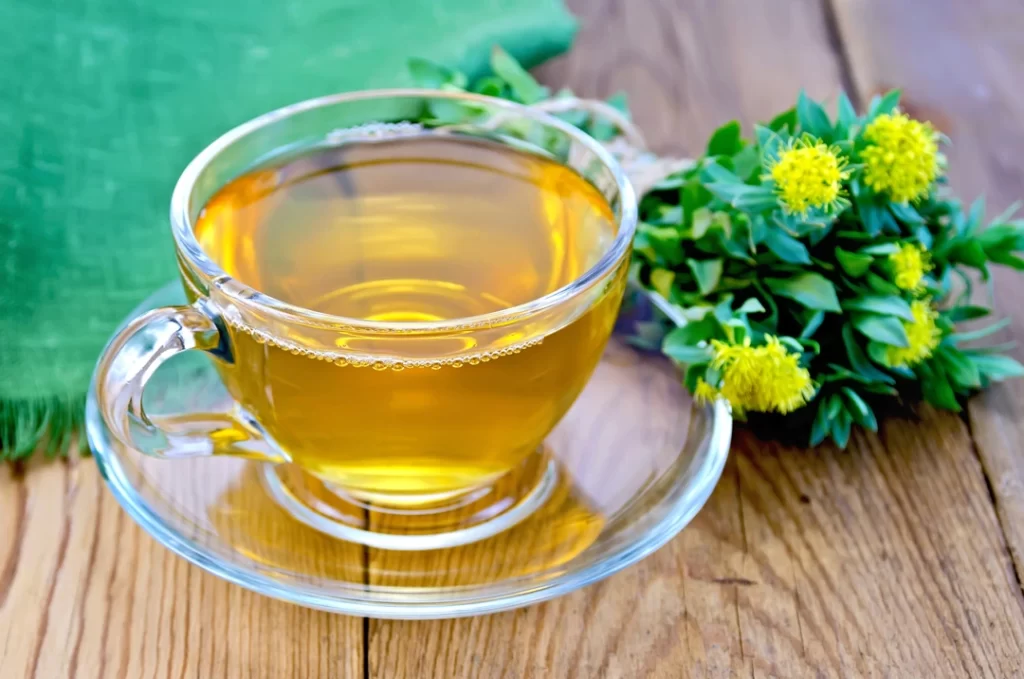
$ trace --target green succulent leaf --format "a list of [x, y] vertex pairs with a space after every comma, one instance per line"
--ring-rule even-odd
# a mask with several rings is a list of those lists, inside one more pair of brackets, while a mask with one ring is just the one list
[[785, 262], [795, 264], [811, 264], [810, 254], [807, 247], [800, 241], [787, 233], [782, 228], [770, 226], [765, 229], [764, 236], [764, 243], [772, 253]]
[[687, 263], [697, 282], [699, 289], [702, 294], [707, 294], [714, 290], [718, 285], [722, 275], [724, 263], [722, 259], [698, 260], [688, 258]]
[[999, 381], [1009, 378], [1024, 377], [1024, 366], [1014, 359], [1007, 356], [980, 354], [975, 352], [964, 352], [985, 379], [992, 381]]
[[936, 354], [938, 361], [942, 364], [948, 377], [953, 384], [959, 386], [961, 390], [981, 388], [981, 372], [978, 366], [969, 357], [959, 350], [944, 348]]
[[822, 106], [808, 97], [802, 90], [799, 95], [796, 110], [798, 121], [802, 130], [826, 142], [832, 141], [833, 126], [827, 114]]
[[781, 113], [771, 120], [766, 127], [773, 132], [780, 132], [787, 129], [789, 133], [795, 132], [797, 125], [797, 112], [795, 107], [787, 110]]
[[741, 128], [738, 121], [733, 120], [719, 128], [713, 133], [708, 143], [706, 153], [707, 156], [716, 156], [721, 155], [732, 156], [741, 150], [743, 143], [741, 137]]
[[500, 47], [494, 46], [491, 56], [491, 66], [495, 74], [507, 83], [518, 100], [525, 104], [533, 104], [547, 97], [549, 93], [548, 89], [542, 86], [510, 55]]
[[893, 90], [883, 95], [876, 95], [871, 101], [866, 119], [870, 121], [882, 114], [890, 114], [895, 110], [898, 105], [901, 94], [901, 90]]
[[909, 341], [903, 325], [897, 318], [870, 313], [851, 313], [851, 322], [858, 331], [870, 339], [888, 345], [900, 347], [909, 347]]
[[868, 254], [856, 253], [847, 251], [837, 246], [834, 251], [837, 261], [844, 272], [853, 277], [858, 278], [864, 275], [869, 269], [874, 261], [874, 257]]
[[852, 368], [856, 372], [872, 382], [880, 382], [886, 384], [894, 384], [895, 380], [887, 373], [874, 366], [869, 360], [855, 338], [852, 324], [846, 323], [842, 329], [843, 342]]
[[789, 278], [769, 278], [765, 281], [775, 294], [792, 299], [807, 308], [839, 313], [841, 310], [834, 284], [819, 273], [805, 273], [795, 275]]
[[909, 303], [901, 297], [896, 295], [871, 295], [859, 297], [844, 301], [842, 305], [844, 310], [868, 312], [876, 314], [894, 316], [909, 321], [913, 321], [914, 317]]
[[842, 126], [846, 130], [850, 130], [858, 121], [858, 117], [850, 99], [845, 92], [840, 92], [837, 103], [838, 124]]

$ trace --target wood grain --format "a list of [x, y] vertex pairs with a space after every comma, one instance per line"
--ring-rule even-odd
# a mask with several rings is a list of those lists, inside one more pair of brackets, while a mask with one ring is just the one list
[[7, 679], [105, 679], [114, 678], [149, 679], [321, 677], [362, 677], [363, 621], [312, 611], [262, 597], [221, 580], [180, 559], [150, 538], [124, 514], [105, 486], [92, 459], [60, 463], [41, 463], [17, 475], [11, 467], [0, 468], [0, 677]]
[[[1019, 4], [994, 0], [967, 3], [945, 0], [929, 3], [928, 12], [915, 11], [904, 2], [835, 0], [837, 24], [849, 49], [852, 75], [860, 92], [869, 93], [893, 86], [903, 87], [905, 105], [914, 115], [931, 120], [955, 141], [947, 150], [952, 188], [967, 201], [985, 193], [991, 218], [1024, 196], [1024, 91], [1021, 87], [1024, 61], [1024, 15]], [[968, 421], [990, 482], [1001, 521], [1017, 565], [1018, 574], [1024, 573], [1024, 472], [1024, 384], [1019, 380], [997, 386], [971, 401]], [[1009, 330], [994, 338], [995, 342], [1024, 340], [1024, 314], [1019, 301], [1020, 277], [1016, 272], [995, 269], [994, 306], [1014, 320]], [[1013, 352], [1017, 360], [1024, 360], [1024, 348]]]
[[[369, 671], [373, 677], [451, 676], [530, 677], [929, 676], [1007, 676], [1016, 670], [1024, 629], [1019, 591], [967, 428], [958, 417], [926, 411], [921, 422], [892, 422], [877, 436], [857, 435], [849, 451], [804, 451], [761, 442], [745, 431], [738, 435], [732, 462], [707, 508], [681, 536], [645, 562], [590, 589], [538, 607], [487, 618], [429, 623], [370, 622]], [[790, 105], [801, 86], [820, 98], [836, 94], [848, 77], [830, 17], [818, 3], [669, 3], [581, 2], [572, 6], [584, 21], [574, 52], [542, 70], [545, 81], [597, 97], [624, 89], [655, 149], [696, 155], [710, 130], [732, 116], [752, 123]]]
[[[889, 420], [878, 435], [854, 435], [849, 451], [797, 449], [759, 440], [741, 429], [723, 479], [705, 509], [683, 533], [652, 557], [602, 583], [543, 605], [494, 616], [435, 622], [365, 621], [309, 611], [263, 598], [212, 577], [168, 552], [136, 527], [116, 505], [90, 460], [0, 470], [0, 677], [172, 678], [273, 677], [610, 677], [1007, 677], [1024, 675], [1024, 601], [1010, 554], [1024, 555], [1024, 386], [1015, 382], [973, 400], [966, 419], [925, 409], [917, 421]], [[541, 70], [545, 81], [602, 97], [624, 89], [654, 148], [664, 152], [699, 154], [708, 132], [730, 117], [751, 123], [790, 105], [800, 87], [821, 98], [851, 85], [861, 100], [885, 86], [903, 85], [914, 114], [931, 118], [957, 141], [950, 151], [952, 183], [966, 197], [985, 190], [998, 210], [1020, 195], [1024, 183], [1024, 96], [1019, 85], [1024, 66], [1024, 8], [1002, 0], [911, 2], [853, 0], [773, 2], [654, 0], [577, 0], [569, 3], [584, 23], [574, 52]], [[1024, 338], [1024, 316], [1012, 302], [1019, 282], [1000, 276], [995, 301], [1015, 317], [1011, 335]]]

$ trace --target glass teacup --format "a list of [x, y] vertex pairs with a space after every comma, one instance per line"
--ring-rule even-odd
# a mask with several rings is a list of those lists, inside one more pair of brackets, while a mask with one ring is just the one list
[[[543, 454], [543, 440], [572, 404], [600, 359], [622, 299], [636, 219], [635, 195], [617, 164], [595, 140], [555, 117], [506, 101], [454, 92], [406, 90], [351, 93], [311, 100], [264, 115], [229, 132], [203, 151], [182, 174], [172, 197], [171, 217], [179, 267], [190, 306], [160, 308], [133, 321], [108, 345], [97, 369], [96, 386], [103, 419], [119, 442], [158, 458], [235, 455], [268, 462], [267, 483], [270, 494], [300, 519], [348, 539], [395, 549], [432, 548], [480, 539], [516, 523], [544, 501], [557, 473]], [[234, 403], [222, 412], [181, 420], [152, 420], [143, 407], [144, 384], [163, 361], [190, 348], [211, 355]], [[422, 178], [427, 203], [443, 220], [423, 227], [406, 193], [347, 201], [337, 227], [306, 229], [302, 210], [322, 199], [317, 182], [365, 181], [366, 172], [405, 171], [410, 165], [386, 164], [408, 156], [428, 163], [438, 176]], [[468, 213], [464, 201], [495, 190], [476, 206], [485, 235], [454, 236], [442, 216]], [[396, 531], [366, 525], [363, 509], [416, 518]], [[519, 209], [536, 201], [536, 218], [521, 218]], [[312, 281], [331, 290], [307, 294]], [[253, 217], [262, 200], [274, 205]], [[448, 160], [421, 158], [436, 151]], [[265, 229], [274, 218], [274, 240]], [[363, 166], [351, 159], [371, 155]]]

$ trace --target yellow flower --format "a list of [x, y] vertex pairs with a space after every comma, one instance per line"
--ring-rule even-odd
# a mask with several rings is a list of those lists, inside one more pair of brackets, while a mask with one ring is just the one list
[[835, 146], [831, 147], [816, 139], [809, 137], [790, 141], [788, 146], [770, 168], [770, 178], [775, 182], [778, 195], [786, 210], [792, 213], [805, 213], [808, 209], [816, 207], [828, 209], [834, 206], [842, 191], [841, 182], [849, 177], [850, 172], [845, 169], [847, 160], [840, 155], [840, 149]]
[[706, 404], [714, 402], [719, 395], [718, 390], [714, 387], [706, 382], [703, 378], [698, 378], [694, 394], [694, 398], [698, 404]]
[[870, 144], [860, 153], [864, 164], [864, 182], [877, 193], [887, 193], [893, 202], [901, 203], [917, 200], [927, 195], [940, 170], [940, 156], [938, 152], [938, 136], [932, 125], [914, 120], [902, 113], [880, 115], [864, 128], [863, 138]]
[[924, 287], [923, 279], [925, 274], [933, 268], [930, 255], [923, 245], [906, 243], [897, 252], [890, 254], [888, 258], [893, 270], [895, 284], [901, 289], [916, 292], [920, 292]]
[[899, 347], [891, 346], [887, 348], [886, 359], [889, 364], [894, 367], [909, 367], [921, 362], [931, 356], [935, 348], [939, 345], [941, 338], [941, 331], [937, 326], [936, 321], [938, 314], [932, 306], [930, 299], [912, 301], [911, 308], [914, 321], [902, 321], [908, 340], [908, 347]]
[[808, 371], [799, 365], [799, 354], [789, 352], [776, 336], [767, 335], [763, 346], [752, 347], [748, 336], [742, 345], [729, 344], [716, 340], [711, 342], [715, 354], [710, 365], [722, 373], [721, 395], [731, 403], [735, 412], [740, 415], [747, 410], [754, 411], [788, 413], [805, 405], [814, 394], [816, 389]]

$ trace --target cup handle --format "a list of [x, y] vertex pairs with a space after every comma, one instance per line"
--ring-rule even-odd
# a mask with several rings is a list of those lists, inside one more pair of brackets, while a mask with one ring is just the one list
[[195, 349], [230, 358], [226, 335], [219, 327], [219, 317], [201, 300], [190, 306], [174, 306], [155, 309], [133, 320], [111, 340], [101, 356], [96, 375], [97, 400], [102, 417], [112, 436], [121, 444], [148, 455], [163, 458], [179, 458], [230, 455], [276, 462], [286, 461], [267, 440], [256, 424], [243, 422], [229, 414], [217, 413], [194, 419], [153, 422], [143, 408], [143, 394], [147, 382], [163, 362], [176, 354]]

